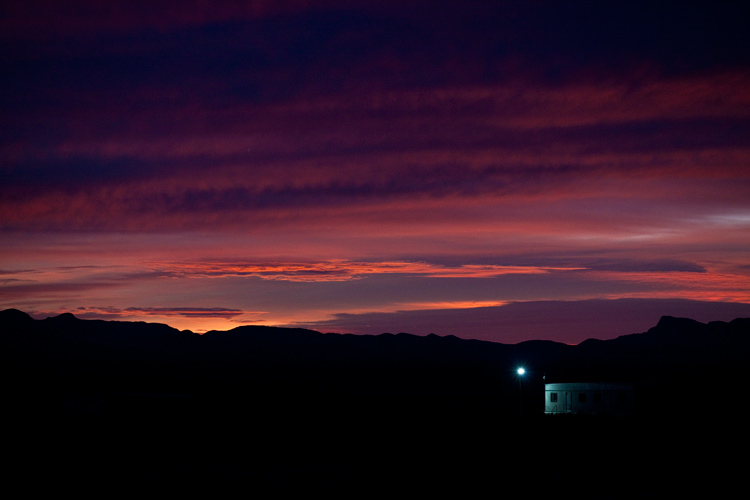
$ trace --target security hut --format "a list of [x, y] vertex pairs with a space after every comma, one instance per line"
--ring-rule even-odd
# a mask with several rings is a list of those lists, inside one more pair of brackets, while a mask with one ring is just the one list
[[634, 409], [634, 393], [633, 386], [629, 384], [597, 383], [550, 383], [545, 385], [545, 414], [574, 414], [607, 415], [622, 417], [630, 416]]

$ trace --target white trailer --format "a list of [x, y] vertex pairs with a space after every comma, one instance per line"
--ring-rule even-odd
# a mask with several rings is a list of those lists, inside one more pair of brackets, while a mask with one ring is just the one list
[[628, 416], [632, 414], [634, 409], [634, 390], [632, 385], [628, 384], [598, 383], [550, 383], [545, 385], [545, 414], [578, 414]]

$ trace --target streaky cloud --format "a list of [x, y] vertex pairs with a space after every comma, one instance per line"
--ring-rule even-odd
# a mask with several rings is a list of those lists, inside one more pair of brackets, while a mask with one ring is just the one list
[[513, 344], [529, 340], [547, 340], [575, 344], [591, 338], [604, 340], [645, 331], [654, 320], [664, 315], [695, 318], [699, 321], [729, 321], [737, 317], [750, 317], [750, 303], [728, 303], [672, 299], [638, 299], [514, 302], [499, 306], [468, 309], [438, 309], [406, 310], [384, 313], [339, 314], [330, 319], [313, 323], [298, 323], [289, 325], [343, 333], [371, 334], [404, 332], [419, 335], [435, 334]]
[[415, 261], [415, 262], [396, 261], [392, 262], [361, 262], [342, 260], [300, 263], [293, 262], [281, 263], [224, 262], [164, 263], [153, 263], [154, 267], [171, 276], [200, 278], [199, 277], [217, 278], [226, 277], [254, 277], [269, 280], [312, 282], [343, 281], [361, 278], [368, 275], [393, 274], [414, 275], [437, 278], [490, 278], [510, 274], [538, 274], [559, 271], [579, 270], [582, 268], [533, 266], [483, 265], [468, 264], [456, 266], [447, 266]]

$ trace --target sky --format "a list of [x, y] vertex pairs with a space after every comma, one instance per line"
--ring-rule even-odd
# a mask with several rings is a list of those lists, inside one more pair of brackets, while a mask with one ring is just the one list
[[17, 308], [39, 319], [70, 311], [79, 318], [159, 322], [200, 333], [251, 324], [306, 327], [325, 332], [438, 334], [508, 343], [539, 339], [571, 343], [646, 331], [664, 314], [708, 321], [750, 317], [750, 15], [739, 1], [550, 1], [175, 1], [0, 1], [0, 309]]

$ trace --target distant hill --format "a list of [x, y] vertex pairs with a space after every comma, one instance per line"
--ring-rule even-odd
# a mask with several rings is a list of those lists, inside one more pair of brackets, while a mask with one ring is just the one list
[[[490, 488], [522, 485], [529, 492], [542, 485], [583, 485], [598, 498], [602, 488], [632, 495], [658, 484], [670, 490], [686, 475], [707, 479], [733, 473], [735, 465], [722, 447], [731, 442], [740, 449], [746, 444], [744, 407], [737, 401], [750, 348], [750, 319], [705, 323], [665, 316], [650, 330], [605, 341], [591, 339], [573, 346], [543, 340], [510, 345], [432, 335], [422, 337], [404, 333], [367, 336], [326, 334], [310, 330], [249, 326], [199, 335], [160, 324], [83, 320], [67, 314], [38, 321], [18, 310], [0, 311], [0, 357], [6, 430], [18, 443], [5, 451], [15, 459], [8, 476], [26, 485], [43, 481], [78, 490], [84, 484], [98, 490], [124, 484], [139, 492], [153, 488], [154, 481], [166, 490], [262, 488], [291, 492], [334, 489], [346, 495], [380, 491], [485, 492]], [[636, 385], [636, 418], [625, 421], [544, 418], [542, 393], [546, 382], [618, 381]], [[521, 364], [528, 371], [520, 381], [514, 371]]]
[[528, 370], [523, 381], [528, 412], [540, 412], [543, 381], [610, 381], [629, 382], [652, 388], [670, 385], [673, 393], [680, 393], [680, 385], [711, 385], [711, 391], [722, 391], [740, 379], [750, 348], [750, 318], [704, 324], [693, 320], [665, 316], [649, 331], [605, 341], [592, 339], [573, 346], [547, 341], [530, 341], [512, 345], [431, 335], [417, 336], [404, 333], [369, 336], [326, 334], [311, 330], [246, 325], [229, 331], [213, 331], [200, 335], [154, 323], [81, 320], [68, 313], [38, 321], [19, 310], [0, 311], [0, 358], [22, 393], [55, 394], [62, 399], [76, 393], [181, 393], [216, 398], [240, 391], [269, 402], [283, 400], [288, 404], [328, 400], [356, 404], [377, 400], [396, 404], [459, 404], [515, 409], [515, 397], [503, 397], [518, 391], [514, 367], [522, 365]]

